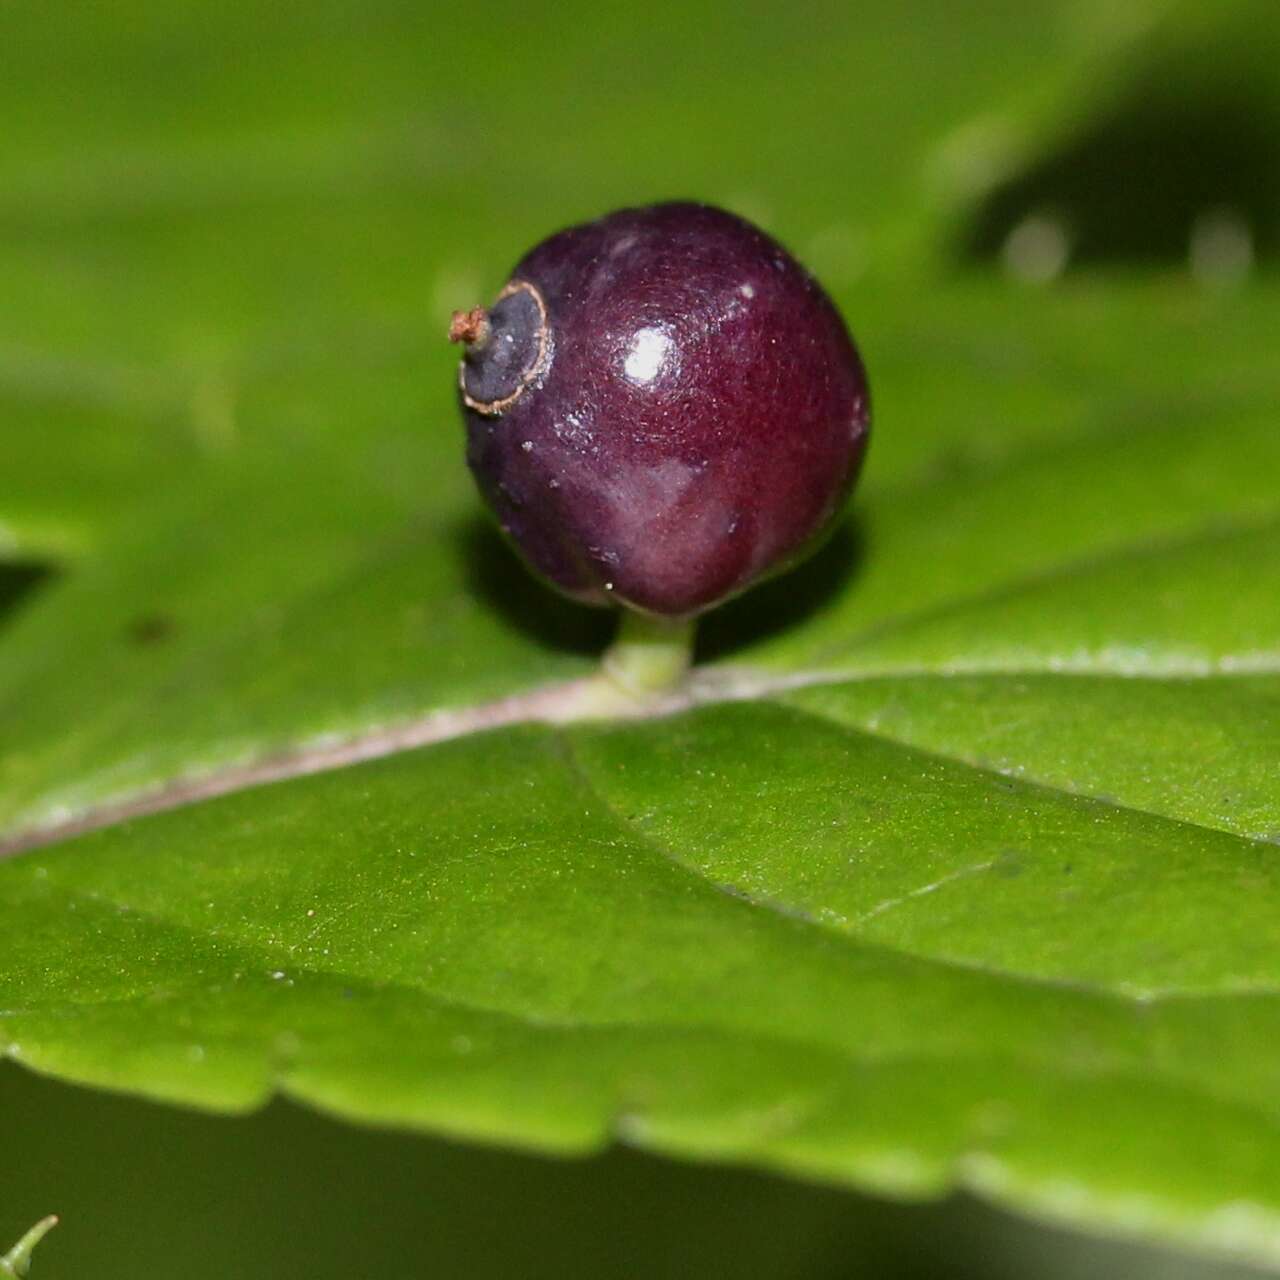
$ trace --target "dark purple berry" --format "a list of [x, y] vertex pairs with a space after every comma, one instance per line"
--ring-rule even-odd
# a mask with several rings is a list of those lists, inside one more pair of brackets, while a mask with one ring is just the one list
[[449, 336], [467, 345], [459, 377], [470, 468], [505, 531], [532, 566], [563, 591], [590, 604], [618, 603], [670, 618], [693, 616], [797, 560], [829, 529], [856, 477], [867, 441], [869, 400], [863, 366], [839, 314], [821, 287], [782, 247], [751, 224], [723, 211], [691, 202], [625, 210], [551, 236], [522, 259], [493, 308], [456, 313]]

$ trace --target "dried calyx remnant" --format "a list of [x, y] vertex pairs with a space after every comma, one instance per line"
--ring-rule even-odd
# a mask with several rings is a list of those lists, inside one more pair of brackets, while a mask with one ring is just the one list
[[545, 306], [537, 289], [527, 283], [514, 281], [507, 286], [489, 311], [478, 306], [467, 312], [455, 312], [449, 330], [450, 341], [466, 344], [459, 383], [465, 405], [479, 413], [493, 415], [509, 407], [536, 378], [546, 360], [548, 337]]
[[586, 604], [622, 607], [622, 631], [604, 666], [606, 680], [638, 697], [672, 688], [688, 666], [695, 617], [754, 583], [793, 565], [829, 533], [856, 480], [868, 440], [869, 400], [864, 368], [842, 319], [821, 286], [782, 246], [747, 221], [710, 206], [681, 202], [624, 210], [549, 237], [521, 259], [493, 307], [455, 312], [448, 336], [465, 347], [458, 378], [469, 466], [502, 529], [532, 569], [561, 591]]

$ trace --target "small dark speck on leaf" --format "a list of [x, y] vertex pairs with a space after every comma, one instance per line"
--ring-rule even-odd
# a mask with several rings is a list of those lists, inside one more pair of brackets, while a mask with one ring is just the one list
[[139, 616], [130, 622], [127, 628], [127, 636], [135, 645], [153, 645], [169, 639], [176, 630], [176, 622], [172, 617], [164, 614], [154, 613]]

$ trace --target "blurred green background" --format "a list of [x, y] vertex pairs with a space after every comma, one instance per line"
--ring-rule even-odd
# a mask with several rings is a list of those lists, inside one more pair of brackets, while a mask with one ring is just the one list
[[0, 1071], [6, 1154], [0, 1182], [0, 1218], [12, 1237], [54, 1207], [64, 1220], [37, 1252], [31, 1275], [58, 1280], [86, 1277], [377, 1277], [381, 1280], [417, 1280], [421, 1277], [731, 1277], [809, 1280], [1098, 1280], [1248, 1280], [1249, 1270], [1032, 1225], [962, 1197], [940, 1205], [904, 1205], [746, 1172], [685, 1165], [622, 1151], [587, 1161], [562, 1161], [352, 1128], [280, 1103], [251, 1118], [208, 1117], [35, 1080], [10, 1067]]
[[[1267, 268], [1279, 225], [1275, 7], [1256, 3], [1174, 7], [1159, 0], [917, 0], [828, 3], [523, 4], [90, 2], [64, 5], [11, 0], [0, 9], [0, 547], [0, 600], [137, 526], [137, 517], [249, 491], [287, 527], [400, 520], [456, 429], [446, 393], [453, 358], [441, 338], [449, 310], [489, 298], [525, 247], [554, 228], [622, 204], [686, 195], [724, 204], [763, 223], [816, 269], [848, 315], [873, 371], [879, 426], [869, 484], [873, 492], [936, 465], [980, 466], [1020, 440], [1047, 438], [1068, 418], [1114, 422], [1156, 403], [1182, 413], [1275, 397], [1278, 302]], [[571, 1164], [346, 1128], [281, 1103], [253, 1119], [213, 1119], [42, 1082], [8, 1067], [0, 1072], [0, 1233], [17, 1234], [50, 1209], [66, 1219], [36, 1259], [38, 1277], [564, 1275], [850, 1277], [1192, 1276], [1233, 1274], [1210, 1264], [1034, 1227], [965, 1201], [917, 1208], [623, 1153]], [[471, 507], [461, 466], [427, 486], [432, 515]], [[572, 623], [569, 647], [588, 652], [600, 638], [594, 623]], [[930, 422], [927, 442], [898, 423]]]

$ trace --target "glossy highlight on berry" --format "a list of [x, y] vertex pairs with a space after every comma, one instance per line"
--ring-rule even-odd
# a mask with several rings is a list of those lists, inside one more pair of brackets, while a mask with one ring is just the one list
[[554, 234], [522, 258], [492, 308], [455, 312], [449, 338], [464, 345], [458, 392], [467, 430], [467, 459], [477, 483], [507, 536], [535, 571], [573, 598], [593, 605], [615, 604], [662, 618], [688, 619], [796, 562], [828, 532], [857, 478], [868, 438], [869, 401], [865, 370], [842, 319], [821, 286], [780, 244], [741, 218], [709, 206], [681, 201], [627, 210]]

